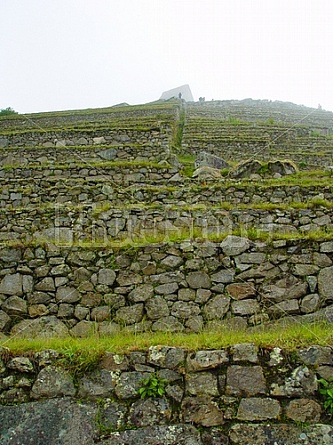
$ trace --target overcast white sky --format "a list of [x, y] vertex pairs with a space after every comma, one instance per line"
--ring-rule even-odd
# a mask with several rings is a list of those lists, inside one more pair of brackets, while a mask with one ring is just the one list
[[208, 99], [242, 99], [246, 98], [280, 100], [317, 107], [319, 103], [326, 109], [333, 110], [333, 0], [0, 0], [0, 108], [12, 107], [20, 113], [43, 111], [103, 107], [122, 102], [133, 104], [150, 102], [158, 99], [163, 91], [188, 83], [196, 100], [203, 95]]

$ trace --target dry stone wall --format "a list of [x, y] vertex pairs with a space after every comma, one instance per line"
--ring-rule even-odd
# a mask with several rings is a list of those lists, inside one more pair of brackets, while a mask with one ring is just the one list
[[95, 332], [101, 335], [111, 335], [123, 329], [133, 332], [144, 331], [200, 332], [204, 328], [217, 329], [226, 326], [243, 329], [291, 316], [300, 322], [323, 320], [333, 322], [333, 294], [330, 284], [333, 278], [333, 242], [307, 242], [278, 240], [271, 243], [253, 242], [243, 237], [229, 236], [220, 243], [187, 241], [170, 245], [166, 243], [126, 249], [65, 247], [50, 245], [35, 247], [7, 247], [0, 250], [1, 277], [0, 286], [0, 333], [30, 337], [38, 336], [67, 335], [83, 337]]
[[[318, 378], [328, 379], [333, 376], [333, 352], [331, 347], [312, 346], [293, 353], [277, 348], [259, 348], [252, 343], [234, 345], [223, 349], [190, 351], [174, 347], [156, 346], [122, 355], [109, 352], [102, 356], [90, 372], [74, 376], [66, 366], [66, 356], [54, 350], [48, 350], [26, 355], [14, 355], [4, 348], [0, 349], [0, 433], [2, 445], [34, 444], [75, 445], [134, 445], [142, 443], [173, 445], [187, 444], [196, 445], [268, 445], [331, 445], [333, 441], [333, 429], [329, 417], [323, 409], [323, 398], [319, 395]], [[148, 378], [156, 378], [162, 394], [140, 399], [139, 390], [147, 385]]]

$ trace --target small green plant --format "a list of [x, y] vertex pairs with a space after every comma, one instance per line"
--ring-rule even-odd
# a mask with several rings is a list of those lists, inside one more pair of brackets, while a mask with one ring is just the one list
[[165, 393], [165, 388], [167, 384], [167, 380], [163, 378], [160, 378], [157, 373], [154, 373], [147, 378], [141, 381], [143, 386], [138, 390], [139, 394], [141, 398], [163, 396]]
[[18, 114], [15, 110], [10, 107], [6, 107], [8, 108], [2, 109], [0, 111], [0, 116], [7, 116], [14, 115]]
[[328, 381], [322, 378], [318, 380], [318, 382], [321, 386], [319, 389], [319, 393], [324, 396], [324, 401], [323, 405], [325, 409], [330, 413], [328, 414], [333, 414], [333, 378]]

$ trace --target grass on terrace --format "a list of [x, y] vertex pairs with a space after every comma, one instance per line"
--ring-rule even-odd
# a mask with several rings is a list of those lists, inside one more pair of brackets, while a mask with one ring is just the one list
[[275, 325], [243, 331], [232, 330], [228, 328], [222, 328], [217, 331], [203, 331], [199, 333], [174, 333], [170, 332], [160, 333], [151, 332], [135, 334], [123, 331], [108, 337], [102, 337], [95, 335], [81, 339], [71, 337], [65, 338], [44, 338], [30, 339], [10, 338], [0, 341], [0, 346], [5, 347], [16, 354], [49, 349], [53, 349], [63, 352], [70, 350], [74, 352], [94, 354], [100, 354], [107, 351], [118, 353], [125, 353], [136, 350], [143, 350], [151, 346], [164, 345], [179, 347], [189, 350], [212, 349], [218, 349], [241, 343], [253, 343], [260, 347], [272, 348], [279, 347], [292, 351], [312, 345], [331, 346], [333, 341], [333, 335], [332, 324], [318, 322], [309, 324], [293, 323], [288, 326]]

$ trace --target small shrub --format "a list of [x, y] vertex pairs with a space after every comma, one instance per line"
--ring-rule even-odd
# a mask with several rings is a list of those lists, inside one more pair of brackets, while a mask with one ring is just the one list
[[3, 116], [8, 116], [18, 114], [15, 110], [10, 107], [6, 107], [8, 108], [2, 109], [0, 111], [0, 117]]
[[319, 388], [319, 393], [324, 396], [324, 401], [323, 405], [325, 409], [330, 413], [328, 414], [333, 414], [333, 380], [327, 381], [323, 378], [318, 380], [318, 382], [321, 386], [321, 388]]
[[167, 380], [159, 377], [156, 373], [153, 373], [152, 375], [142, 381], [142, 385], [143, 385], [138, 391], [139, 394], [141, 398], [163, 396], [165, 393], [165, 387], [167, 384]]

